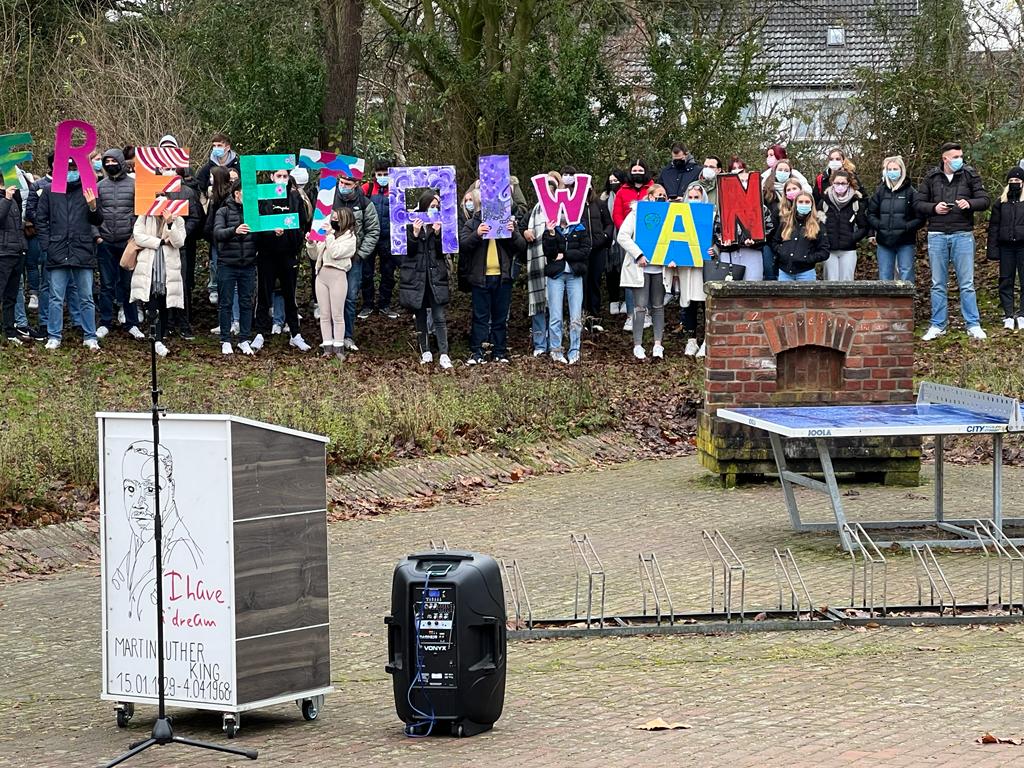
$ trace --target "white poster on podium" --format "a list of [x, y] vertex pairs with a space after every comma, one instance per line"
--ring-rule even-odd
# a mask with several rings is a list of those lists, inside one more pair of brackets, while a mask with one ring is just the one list
[[103, 697], [121, 701], [156, 702], [158, 694], [156, 625], [156, 568], [154, 538], [155, 486], [159, 484], [163, 547], [163, 616], [166, 696], [169, 703], [229, 709], [234, 703], [234, 605], [232, 564], [231, 475], [227, 426], [224, 421], [180, 419], [162, 421], [159, 453], [154, 452], [150, 418], [106, 415], [100, 420], [102, 573], [103, 581]]

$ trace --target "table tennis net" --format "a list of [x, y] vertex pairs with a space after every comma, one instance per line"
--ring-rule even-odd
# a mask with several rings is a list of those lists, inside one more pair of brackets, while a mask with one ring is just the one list
[[982, 413], [1005, 421], [1011, 430], [1024, 430], [1024, 422], [1021, 417], [1020, 401], [1014, 398], [929, 382], [922, 382], [919, 388], [917, 401], [917, 405], [946, 405], [977, 413]]

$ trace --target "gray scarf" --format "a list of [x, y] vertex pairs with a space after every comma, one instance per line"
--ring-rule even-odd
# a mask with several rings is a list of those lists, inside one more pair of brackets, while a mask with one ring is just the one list
[[846, 193], [841, 197], [835, 192], [835, 188], [832, 184], [827, 188], [826, 193], [830, 200], [835, 204], [837, 208], [842, 208], [851, 201], [856, 193], [856, 191], [851, 184], [847, 189]]

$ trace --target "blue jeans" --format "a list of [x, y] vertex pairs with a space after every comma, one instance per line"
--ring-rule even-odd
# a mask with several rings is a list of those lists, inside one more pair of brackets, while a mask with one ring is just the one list
[[114, 314], [114, 302], [119, 303], [125, 314], [125, 328], [136, 327], [139, 323], [138, 310], [134, 303], [129, 302], [131, 288], [132, 272], [120, 267], [120, 261], [127, 243], [104, 242], [98, 245], [98, 254], [101, 284], [99, 300], [99, 325], [109, 327], [113, 324]]
[[[49, 300], [47, 329], [49, 338], [62, 341], [63, 319], [63, 309], [66, 295], [72, 285], [76, 289], [80, 307], [79, 317], [85, 340], [96, 340], [95, 307], [93, 296], [93, 270], [89, 268], [73, 267], [63, 267], [49, 270]], [[75, 320], [74, 311], [71, 320]]]
[[534, 314], [531, 318], [531, 332], [533, 347], [534, 351], [548, 352], [548, 320], [546, 311], [542, 311]]
[[960, 232], [947, 234], [935, 232], [928, 232], [928, 250], [932, 276], [931, 291], [931, 325], [945, 330], [948, 322], [948, 300], [947, 293], [949, 265], [951, 261], [955, 270], [960, 294], [961, 312], [967, 328], [981, 326], [974, 281], [975, 238], [973, 232]]
[[503, 280], [500, 276], [485, 276], [485, 283], [484, 287], [472, 286], [472, 301], [473, 319], [471, 337], [471, 349], [473, 356], [483, 357], [482, 344], [489, 337], [493, 345], [493, 355], [495, 359], [508, 356], [507, 341], [507, 324], [512, 292], [512, 280]]
[[549, 319], [549, 351], [561, 351], [563, 331], [563, 300], [567, 295], [569, 308], [569, 346], [568, 355], [571, 360], [579, 357], [582, 325], [583, 278], [565, 271], [555, 278], [547, 278], [547, 295]]
[[354, 339], [353, 332], [356, 319], [356, 305], [360, 295], [362, 286], [363, 263], [362, 259], [354, 259], [348, 274], [348, 285], [344, 311], [345, 329], [345, 339]]
[[23, 251], [18, 267], [17, 292], [14, 310], [15, 326], [19, 328], [24, 328], [29, 326], [26, 310], [24, 283], [23, 276], [25, 272], [27, 263], [25, 254]]
[[783, 282], [794, 281], [792, 282], [811, 281], [816, 281], [816, 272], [814, 268], [797, 274], [791, 274], [781, 270], [778, 271], [778, 281]]
[[208, 293], [216, 292], [218, 288], [217, 277], [218, 266], [217, 262], [218, 258], [218, 249], [215, 242], [210, 242], [210, 257], [209, 264]]
[[777, 269], [775, 262], [775, 253], [769, 244], [763, 244], [762, 250], [763, 280], [781, 280], [781, 271]]
[[253, 301], [256, 283], [256, 267], [227, 266], [219, 263], [217, 277], [220, 332], [221, 343], [231, 343], [232, 306], [236, 291], [238, 296], [240, 332], [239, 336], [240, 342], [252, 341]]
[[28, 277], [28, 284], [30, 292], [38, 293], [45, 276], [44, 269], [45, 263], [41, 246], [37, 237], [27, 238], [27, 259], [26, 270]]
[[273, 291], [272, 312], [272, 324], [283, 326], [285, 322], [284, 297], [280, 291]]
[[879, 279], [887, 281], [895, 279], [896, 272], [898, 268], [899, 280], [914, 282], [914, 269], [915, 245], [911, 243], [892, 248], [878, 244], [877, 249], [877, 254], [879, 274]]

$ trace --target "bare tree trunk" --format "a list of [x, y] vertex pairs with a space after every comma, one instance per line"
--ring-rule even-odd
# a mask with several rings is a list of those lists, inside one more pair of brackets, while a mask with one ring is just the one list
[[412, 69], [400, 56], [392, 70], [394, 80], [393, 84], [394, 102], [391, 112], [390, 139], [392, 151], [399, 165], [405, 165], [406, 161], [405, 145], [406, 137], [406, 120], [408, 108], [410, 88], [409, 83], [412, 73]]
[[351, 153], [353, 149], [356, 112], [356, 104], [361, 56], [361, 34], [366, 0], [321, 0], [321, 8], [325, 37], [326, 76], [321, 131], [321, 146], [335, 148], [344, 153]]

